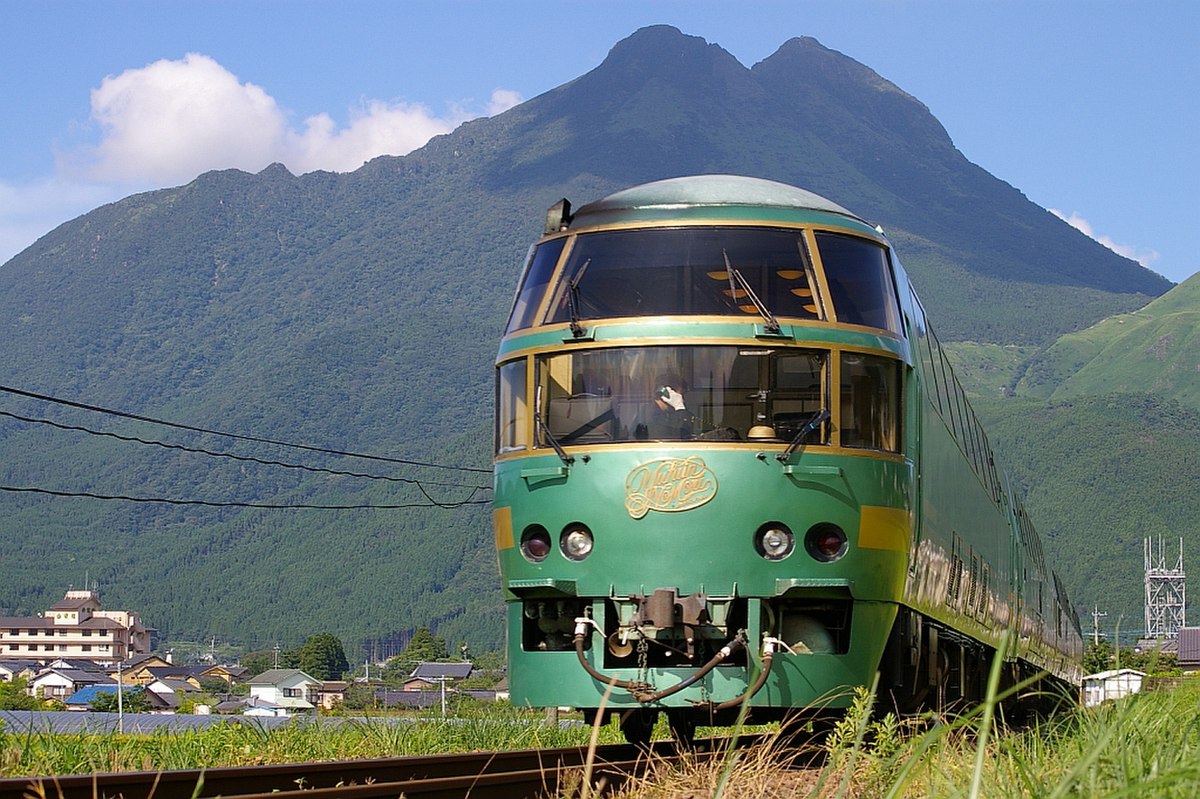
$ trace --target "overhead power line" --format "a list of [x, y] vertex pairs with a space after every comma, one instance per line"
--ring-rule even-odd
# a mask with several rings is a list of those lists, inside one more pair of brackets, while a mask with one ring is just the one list
[[0, 392], [93, 412], [200, 433], [312, 452], [421, 467], [490, 474], [492, 470], [474, 467], [455, 466], [414, 460], [351, 452], [221, 431], [139, 415], [5, 386], [0, 386]]
[[81, 426], [64, 424], [47, 419], [28, 417], [6, 411], [0, 411], [0, 416], [7, 417], [22, 422], [47, 425], [64, 431], [81, 432], [94, 436], [107, 437], [122, 441], [153, 446], [196, 454], [264, 465], [342, 476], [403, 483], [416, 485], [424, 490], [424, 486], [433, 486], [490, 490], [490, 486], [424, 480], [356, 472], [284, 462], [209, 450], [119, 434], [107, 431], [100, 431]]
[[468, 500], [455, 503], [360, 504], [331, 505], [304, 503], [289, 503], [223, 502], [200, 500], [186, 500], [152, 497], [135, 497], [123, 495], [108, 495], [91, 492], [70, 492], [31, 487], [0, 486], [1, 492], [38, 494], [59, 497], [84, 498], [178, 505], [267, 509], [314, 509], [318, 510], [403, 509], [436, 507], [447, 509], [471, 505], [490, 504], [490, 500]]

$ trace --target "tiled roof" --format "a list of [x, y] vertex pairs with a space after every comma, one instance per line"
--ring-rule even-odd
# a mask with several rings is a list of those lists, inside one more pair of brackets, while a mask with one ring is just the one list
[[[105, 684], [101, 685], [88, 685], [77, 691], [65, 700], [66, 704], [75, 705], [90, 705], [99, 696], [103, 694], [115, 694], [117, 690], [116, 684]], [[138, 687], [134, 688], [126, 687], [123, 692], [125, 697], [139, 693], [144, 689]]]
[[40, 617], [0, 617], [0, 628], [38, 628], [53, 627], [53, 620]]
[[93, 597], [86, 597], [82, 598], [66, 598], [57, 602], [51, 606], [50, 610], [71, 610], [78, 609], [87, 605], [92, 604], [99, 605], [98, 601]]
[[412, 674], [413, 678], [429, 680], [438, 678], [461, 679], [468, 677], [473, 669], [473, 665], [469, 663], [423, 663], [419, 664]]
[[74, 683], [91, 684], [116, 684], [115, 680], [103, 673], [66, 668], [51, 668], [43, 671], [34, 678], [35, 682], [51, 674], [57, 675], [69, 680]]
[[1177, 637], [1177, 651], [1179, 664], [1200, 662], [1200, 627], [1184, 627], [1179, 630]]
[[248, 685], [277, 685], [283, 681], [298, 675], [315, 684], [319, 684], [320, 681], [313, 678], [304, 672], [298, 669], [270, 669], [246, 681]]

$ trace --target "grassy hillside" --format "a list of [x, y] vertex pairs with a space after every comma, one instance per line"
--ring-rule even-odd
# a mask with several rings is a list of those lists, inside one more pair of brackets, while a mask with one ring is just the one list
[[1016, 386], [1016, 393], [1023, 396], [1044, 397], [1056, 400], [1114, 392], [1145, 392], [1175, 399], [1200, 409], [1200, 277], [1199, 273], [1137, 311], [1108, 318], [1085, 330], [1063, 336], [1045, 351], [1032, 359]]

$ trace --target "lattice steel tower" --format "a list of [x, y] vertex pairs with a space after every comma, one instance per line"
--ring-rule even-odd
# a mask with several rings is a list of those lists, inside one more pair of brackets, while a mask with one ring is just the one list
[[1163, 542], [1160, 536], [1156, 548], [1151, 538], [1144, 539], [1145, 585], [1145, 637], [1153, 639], [1162, 638], [1169, 639], [1174, 638], [1185, 623], [1186, 594], [1183, 562], [1183, 539], [1180, 537], [1178, 561], [1172, 569], [1167, 567], [1163, 549]]

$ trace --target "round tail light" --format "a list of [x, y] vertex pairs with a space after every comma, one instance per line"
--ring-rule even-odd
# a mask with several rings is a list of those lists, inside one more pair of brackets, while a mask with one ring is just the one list
[[833, 562], [844, 556], [848, 548], [847, 536], [841, 528], [831, 523], [821, 523], [811, 528], [807, 533], [805, 539], [805, 546], [810, 556], [821, 562]]
[[520, 549], [524, 557], [531, 562], [540, 562], [545, 560], [551, 549], [551, 539], [545, 528], [539, 525], [531, 525], [524, 530], [521, 537]]

